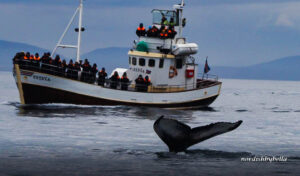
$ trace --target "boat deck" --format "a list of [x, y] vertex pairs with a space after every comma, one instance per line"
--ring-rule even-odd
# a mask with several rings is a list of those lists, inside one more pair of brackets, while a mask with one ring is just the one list
[[[189, 85], [187, 84], [183, 85], [179, 85], [157, 86], [155, 87], [150, 85], [148, 88], [137, 89], [137, 87], [143, 87], [144, 85], [135, 84], [132, 80], [125, 86], [128, 87], [124, 90], [120, 82], [114, 82], [109, 79], [105, 79], [104, 85], [99, 85], [97, 79], [98, 81], [97, 75], [90, 73], [92, 72], [87, 72], [75, 70], [71, 70], [66, 68], [59, 67], [51, 64], [47, 64], [35, 61], [15, 60], [13, 64], [18, 64], [21, 70], [21, 74], [26, 76], [32, 74], [32, 72], [36, 72], [71, 80], [78, 81], [88, 84], [100, 86], [110, 89], [114, 89], [125, 91], [145, 92], [150, 93], [156, 93], [181, 92], [195, 90], [202, 89], [220, 84], [217, 77], [213, 75], [203, 75], [201, 79], [197, 79], [197, 84]], [[117, 84], [116, 88], [112, 88], [111, 84]]]

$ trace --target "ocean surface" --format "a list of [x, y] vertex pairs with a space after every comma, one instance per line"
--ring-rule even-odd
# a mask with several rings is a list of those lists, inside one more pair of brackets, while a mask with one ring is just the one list
[[[300, 175], [300, 82], [242, 80], [222, 80], [223, 86], [221, 95], [209, 108], [198, 110], [168, 110], [153, 108], [118, 106], [82, 106], [53, 104], [47, 105], [21, 106], [17, 89], [11, 73], [7, 72], [0, 72], [0, 176], [75, 175], [95, 175], [99, 176], [122, 175], [153, 175], [157, 176], [176, 175], [250, 175], [258, 174], [263, 175]], [[243, 124], [236, 130], [213, 138], [191, 147], [187, 152], [177, 153], [169, 153], [166, 145], [158, 138], [153, 129], [153, 124], [160, 115], [179, 120], [193, 127], [224, 121], [233, 122], [243, 119]], [[263, 156], [272, 157], [286, 157], [287, 161], [245, 162], [240, 159], [245, 158], [258, 158]]]

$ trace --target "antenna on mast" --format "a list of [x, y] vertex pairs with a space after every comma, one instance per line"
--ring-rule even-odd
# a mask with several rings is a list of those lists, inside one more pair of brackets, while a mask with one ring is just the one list
[[[81, 39], [81, 33], [86, 30], [82, 26], [82, 22], [83, 4], [83, 0], [78, 0], [80, 1], [80, 5], [79, 6], [76, 10], [74, 14], [68, 24], [65, 30], [59, 40], [56, 46], [52, 52], [51, 57], [54, 57], [54, 55], [56, 51], [59, 47], [62, 48], [73, 48], [77, 50], [77, 54], [76, 59], [78, 63], [80, 59], [80, 55]], [[68, 45], [62, 44], [62, 42], [66, 34], [69, 30], [69, 29], [75, 18], [78, 13], [79, 13], [79, 16], [78, 28], [75, 28], [75, 31], [78, 32], [78, 36], [77, 45]]]
[[184, 5], [184, 0], [181, 0], [181, 4], [176, 5], [176, 8], [174, 8], [178, 11], [179, 17], [179, 32], [178, 36], [181, 37], [182, 37], [182, 33], [184, 25], [183, 22], [183, 10], [185, 3]]

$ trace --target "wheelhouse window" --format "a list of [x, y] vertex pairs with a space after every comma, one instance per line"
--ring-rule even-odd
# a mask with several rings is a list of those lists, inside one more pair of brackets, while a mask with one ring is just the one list
[[159, 66], [159, 68], [163, 68], [164, 66], [164, 59], [160, 59]]
[[144, 58], [140, 58], [139, 61], [139, 66], [145, 66], [145, 59]]
[[132, 65], [136, 65], [137, 64], [137, 60], [134, 56], [132, 59]]
[[129, 57], [129, 65], [131, 65], [131, 57]]
[[155, 60], [153, 59], [149, 59], [148, 66], [151, 67], [155, 67]]
[[181, 69], [183, 66], [183, 59], [176, 59], [176, 69]]
[[155, 24], [160, 25], [162, 20], [163, 15], [168, 21], [169, 23], [170, 21], [170, 19], [173, 18], [175, 23], [175, 26], [178, 26], [179, 24], [179, 20], [178, 13], [176, 11], [170, 10], [160, 10], [156, 9], [152, 11], [153, 19], [153, 24]]

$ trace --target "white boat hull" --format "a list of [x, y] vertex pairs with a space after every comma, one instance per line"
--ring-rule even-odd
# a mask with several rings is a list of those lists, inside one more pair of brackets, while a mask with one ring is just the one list
[[21, 102], [24, 104], [34, 104], [57, 103], [64, 103], [88, 105], [120, 105], [149, 106], [165, 108], [169, 108], [188, 109], [208, 106], [210, 104], [217, 98], [220, 93], [221, 87], [221, 83], [217, 82], [213, 85], [209, 86], [205, 88], [185, 91], [168, 93], [156, 93], [142, 92], [126, 91], [107, 88], [99, 86], [65, 78], [37, 72], [24, 70], [15, 71], [14, 76], [15, 77], [20, 94]]

